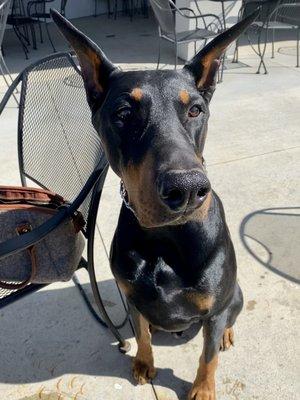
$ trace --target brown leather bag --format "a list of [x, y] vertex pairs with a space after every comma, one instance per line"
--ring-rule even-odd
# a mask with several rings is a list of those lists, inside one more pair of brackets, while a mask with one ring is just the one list
[[[81, 258], [85, 242], [81, 230], [85, 224], [80, 212], [73, 217], [66, 220], [39, 242], [26, 250], [0, 259], [0, 288], [13, 290], [22, 288], [31, 283], [49, 283], [57, 281], [66, 281], [70, 279], [77, 268]], [[18, 187], [0, 186], [0, 243], [4, 242], [18, 235], [24, 234], [38, 227], [54, 215], [66, 203], [62, 197], [54, 193], [42, 189]]]

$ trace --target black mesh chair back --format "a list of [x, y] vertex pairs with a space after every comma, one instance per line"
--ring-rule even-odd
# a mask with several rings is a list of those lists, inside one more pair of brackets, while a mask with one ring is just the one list
[[[113, 324], [106, 311], [99, 292], [94, 265], [94, 242], [98, 208], [108, 164], [97, 133], [91, 122], [91, 113], [87, 103], [81, 74], [72, 55], [68, 53], [59, 53], [42, 59], [25, 69], [14, 81], [0, 103], [0, 115], [17, 85], [21, 84], [18, 126], [18, 144], [19, 166], [22, 185], [26, 186], [28, 179], [43, 188], [50, 190], [62, 196], [69, 202], [68, 206], [60, 208], [56, 214], [43, 224], [32, 231], [0, 243], [0, 258], [8, 256], [28, 248], [44, 238], [62, 222], [80, 210], [86, 223], [84, 231], [87, 241], [87, 260], [82, 259], [78, 268], [85, 267], [88, 271], [96, 307], [92, 305], [76, 277], [73, 278], [89, 309], [98, 322], [109, 328], [119, 342], [119, 349], [123, 352], [128, 351], [129, 345], [119, 333], [118, 328], [124, 325], [129, 317], [127, 311], [123, 322], [118, 327]], [[17, 291], [4, 289], [0, 291], [0, 309], [27, 294], [39, 289], [45, 285], [32, 283]]]
[[152, 8], [160, 28], [162, 32], [167, 33], [174, 33], [175, 31], [175, 18], [169, 0], [149, 0], [149, 2]]
[[[91, 123], [91, 113], [86, 100], [82, 78], [72, 57], [68, 54], [53, 55], [39, 63], [23, 74], [19, 113], [19, 158], [21, 178], [24, 183], [24, 179], [29, 178], [39, 185], [63, 196], [67, 201], [72, 202], [81, 190], [88, 178], [104, 155], [98, 135]], [[90, 198], [88, 197], [79, 209], [87, 220]]]
[[298, 0], [284, 0], [275, 15], [275, 19], [278, 21], [289, 24], [297, 26], [300, 26], [300, 1]]

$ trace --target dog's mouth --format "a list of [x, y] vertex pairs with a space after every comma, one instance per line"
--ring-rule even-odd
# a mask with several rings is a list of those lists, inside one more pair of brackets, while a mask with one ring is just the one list
[[[130, 197], [128, 192], [125, 186], [123, 180], [120, 183], [120, 194], [124, 204], [135, 216], [141, 226], [145, 228], [157, 228], [167, 226], [183, 225], [184, 224], [191, 220], [195, 220], [201, 217], [205, 214], [205, 210], [201, 213], [201, 208], [206, 209], [205, 204], [207, 202], [208, 198], [199, 207], [187, 208], [184, 210], [176, 212], [172, 212], [168, 211], [165, 207], [161, 208], [157, 212], [155, 204], [148, 206], [146, 212], [144, 210], [144, 203], [142, 207], [137, 207], [130, 201]], [[210, 197], [210, 192], [209, 195], [205, 197]]]

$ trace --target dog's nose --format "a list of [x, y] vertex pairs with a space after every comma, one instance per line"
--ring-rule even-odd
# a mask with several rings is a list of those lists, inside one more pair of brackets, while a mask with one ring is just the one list
[[199, 207], [204, 201], [211, 188], [209, 181], [202, 171], [197, 169], [193, 169], [188, 171], [176, 170], [169, 171], [160, 175], [157, 182], [159, 195], [163, 203], [172, 211], [181, 211], [185, 209], [187, 210]]

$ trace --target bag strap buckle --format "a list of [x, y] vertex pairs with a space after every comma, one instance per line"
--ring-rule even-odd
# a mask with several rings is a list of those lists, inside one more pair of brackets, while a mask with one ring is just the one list
[[28, 233], [32, 231], [32, 226], [29, 222], [25, 222], [25, 223], [20, 224], [22, 225], [17, 226], [16, 231], [18, 235], [22, 235]]
[[[29, 254], [31, 261], [31, 273], [29, 277], [29, 278], [22, 282], [18, 283], [12, 283], [4, 282], [0, 281], [0, 288], [8, 290], [18, 290], [22, 289], [26, 286], [32, 281], [36, 274], [37, 269], [37, 265], [36, 254], [34, 246], [30, 246], [28, 249]], [[22, 235], [28, 233], [32, 231], [32, 226], [29, 222], [25, 222], [16, 227], [16, 231], [17, 235]]]

